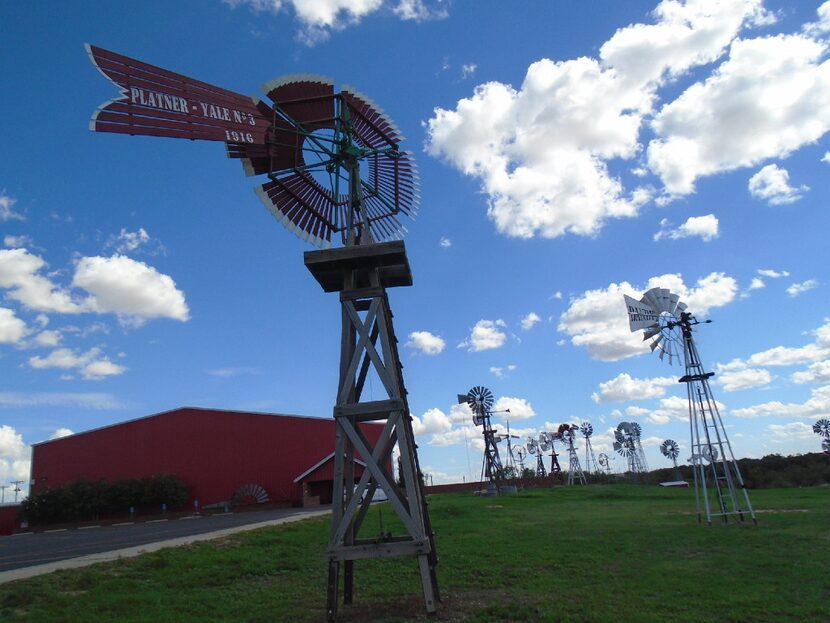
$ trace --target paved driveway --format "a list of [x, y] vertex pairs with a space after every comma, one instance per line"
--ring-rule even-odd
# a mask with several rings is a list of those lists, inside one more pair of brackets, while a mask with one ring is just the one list
[[326, 507], [311, 509], [280, 509], [188, 517], [177, 519], [130, 523], [37, 533], [30, 533], [0, 537], [0, 582], [35, 575], [31, 572], [13, 572], [43, 566], [44, 572], [71, 565], [59, 565], [51, 564], [72, 559], [84, 558], [92, 562], [109, 559], [106, 555], [90, 557], [97, 554], [110, 553], [117, 555], [130, 555], [125, 550], [132, 550], [138, 553], [150, 549], [137, 547], [151, 544], [174, 545], [203, 539], [205, 535], [218, 537], [228, 533], [266, 525], [286, 522], [331, 512]]

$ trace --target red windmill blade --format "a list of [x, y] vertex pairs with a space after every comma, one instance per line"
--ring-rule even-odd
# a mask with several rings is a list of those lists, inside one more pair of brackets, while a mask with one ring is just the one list
[[358, 240], [377, 242], [402, 237], [406, 230], [397, 217], [400, 212], [414, 219], [419, 201], [417, 168], [411, 152], [398, 149], [403, 138], [392, 120], [371, 99], [348, 87], [336, 94], [332, 79], [312, 74], [293, 74], [269, 81], [263, 88], [271, 104], [87, 44], [88, 54], [98, 69], [121, 90], [121, 96], [102, 105], [94, 114], [89, 127], [95, 131], [226, 142], [228, 157], [241, 160], [246, 175], [267, 175], [270, 180], [255, 189], [262, 202], [286, 228], [315, 245], [329, 247], [333, 233], [340, 233], [345, 244], [353, 244]]

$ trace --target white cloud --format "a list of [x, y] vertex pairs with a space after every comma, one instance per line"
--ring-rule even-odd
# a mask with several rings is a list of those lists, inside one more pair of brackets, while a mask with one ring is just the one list
[[120, 409], [124, 406], [120, 401], [110, 394], [104, 393], [34, 393], [0, 392], [0, 406], [20, 408], [49, 406], [60, 408], [69, 407], [74, 408], [78, 407], [92, 409]]
[[812, 390], [810, 398], [803, 403], [783, 403], [779, 401], [773, 401], [745, 408], [734, 409], [729, 413], [733, 416], [741, 418], [750, 418], [770, 416], [785, 417], [801, 417], [805, 418], [826, 417], [830, 409], [830, 385], [825, 385]]
[[477, 69], [477, 64], [463, 64], [461, 74], [462, 79], [466, 79], [473, 76]]
[[[673, 420], [680, 421], [688, 423], [689, 417], [689, 412], [688, 399], [675, 396], [670, 396], [660, 400], [658, 408], [653, 410], [644, 410], [638, 407], [636, 413], [627, 408], [627, 415], [636, 415], [641, 418], [643, 415], [648, 422], [659, 425], [664, 425]], [[725, 405], [718, 401], [714, 403], [722, 414], [725, 410]]]
[[771, 269], [758, 269], [757, 272], [759, 275], [770, 278], [779, 278], [788, 276], [791, 274], [787, 271], [778, 271]]
[[675, 100], [664, 106], [654, 118], [652, 125], [658, 137], [650, 142], [648, 149], [649, 167], [660, 176], [668, 193], [675, 195], [692, 193], [699, 177], [750, 166], [770, 158], [783, 158], [803, 145], [817, 141], [830, 127], [830, 65], [824, 59], [825, 45], [802, 35], [779, 35], [753, 39], [737, 39], [732, 43], [728, 59], [704, 81], [691, 86]]
[[213, 369], [206, 371], [209, 375], [221, 378], [232, 378], [242, 376], [254, 376], [262, 374], [262, 371], [257, 368], [247, 367], [227, 367], [223, 368]]
[[83, 257], [77, 264], [72, 285], [87, 290], [91, 295], [86, 303], [89, 308], [100, 313], [112, 312], [116, 314], [123, 323], [137, 326], [152, 318], [168, 318], [184, 321], [189, 320], [189, 310], [183, 293], [179, 290], [171, 277], [158, 272], [152, 267], [124, 256], [115, 255], [109, 258], [99, 257]]
[[615, 402], [624, 402], [634, 400], [642, 400], [659, 397], [665, 395], [665, 387], [678, 384], [676, 378], [670, 377], [659, 377], [647, 379], [632, 378], [628, 373], [622, 373], [613, 379], [599, 384], [599, 391], [592, 394], [592, 400], [598, 404], [605, 404]]
[[496, 400], [492, 409], [494, 411], [501, 411], [510, 410], [509, 414], [503, 413], [495, 415], [501, 419], [518, 420], [529, 419], [537, 415], [531, 404], [526, 399], [513, 397], [503, 396]]
[[507, 325], [502, 319], [493, 321], [489, 320], [482, 320], [478, 321], [471, 331], [469, 338], [459, 344], [458, 347], [466, 347], [468, 351], [476, 352], [503, 347], [507, 340], [507, 335], [499, 329]]
[[703, 216], [687, 218], [687, 221], [676, 228], [672, 229], [667, 219], [660, 220], [661, 230], [654, 235], [654, 240], [660, 240], [665, 238], [674, 239], [679, 239], [691, 237], [699, 237], [704, 241], [709, 241], [717, 237], [719, 232], [719, 220], [712, 214]]
[[825, 359], [811, 364], [806, 371], [799, 371], [792, 374], [792, 381], [798, 384], [811, 383], [826, 383], [830, 384], [830, 359]]
[[445, 237], [442, 237], [439, 242], [439, 244], [442, 248], [446, 249], [451, 247], [452, 246], [452, 242], [449, 238]]
[[758, 368], [751, 368], [744, 362], [738, 359], [736, 359], [727, 364], [720, 364], [716, 366], [717, 375], [715, 378], [715, 382], [721, 385], [726, 392], [730, 392], [768, 385], [772, 380], [772, 376], [769, 371]]
[[750, 283], [749, 290], [764, 289], [766, 286], [765, 282], [759, 278], [753, 278]]
[[53, 347], [58, 345], [61, 341], [63, 337], [61, 332], [53, 330], [45, 330], [40, 332], [34, 337], [33, 342], [36, 346], [43, 347]]
[[818, 21], [806, 24], [804, 25], [804, 31], [815, 36], [821, 36], [830, 31], [830, 1], [826, 1], [817, 8]]
[[16, 200], [5, 194], [5, 191], [0, 191], [0, 222], [3, 222], [11, 220], [25, 220], [23, 216], [13, 210]]
[[[0, 480], [4, 483], [21, 480], [28, 484], [30, 472], [30, 448], [23, 440], [22, 436], [13, 427], [6, 425], [0, 425]], [[6, 502], [15, 500], [11, 487], [4, 492]]]
[[29, 246], [33, 246], [33, 242], [31, 237], [27, 235], [14, 236], [12, 235], [5, 235], [3, 239], [4, 246], [11, 248], [20, 248]]
[[82, 305], [72, 299], [70, 293], [56, 285], [48, 278], [39, 273], [47, 266], [45, 261], [39, 257], [31, 254], [25, 249], [13, 249], [9, 250], [0, 250], [0, 288], [10, 289], [9, 298], [16, 300], [31, 309], [40, 311], [73, 314], [81, 313], [84, 309]]
[[748, 189], [753, 197], [766, 201], [771, 205], [782, 205], [794, 203], [802, 198], [802, 193], [808, 191], [809, 187], [803, 185], [797, 188], [791, 187], [789, 183], [789, 174], [787, 170], [779, 168], [776, 164], [771, 164], [764, 167], [751, 177], [748, 184]]
[[416, 436], [420, 436], [428, 434], [440, 434], [449, 432], [452, 428], [452, 422], [449, 417], [444, 412], [437, 408], [432, 408], [425, 412], [420, 418], [413, 415], [412, 418], [413, 431]]
[[150, 237], [144, 228], [140, 228], [135, 232], [130, 232], [122, 228], [118, 236], [111, 239], [107, 246], [114, 247], [117, 254], [121, 254], [134, 251], [143, 245], [145, 245], [150, 241]]
[[417, 350], [426, 355], [435, 355], [441, 353], [444, 349], [447, 343], [442, 338], [427, 331], [416, 331], [409, 334], [406, 344], [407, 347]]
[[629, 328], [623, 294], [639, 299], [643, 292], [653, 287], [667, 288], [679, 295], [693, 313], [704, 316], [710, 309], [723, 306], [735, 299], [737, 292], [737, 283], [735, 279], [722, 273], [712, 273], [698, 281], [695, 288], [687, 288], [680, 274], [669, 274], [650, 278], [645, 288], [635, 288], [627, 282], [613, 283], [605, 289], [590, 290], [571, 300], [568, 309], [561, 315], [558, 330], [571, 336], [572, 345], [585, 347], [592, 358], [607, 361], [613, 361], [650, 352], [647, 343], [643, 341], [641, 332], [632, 333]]
[[793, 422], [785, 425], [771, 424], [766, 427], [769, 433], [768, 439], [774, 443], [786, 443], [794, 441], [813, 441], [815, 436], [811, 425], [800, 422]]
[[540, 316], [534, 312], [529, 312], [521, 321], [521, 326], [523, 330], [529, 330], [536, 324], [541, 320]]
[[511, 364], [505, 367], [496, 367], [494, 366], [489, 368], [489, 371], [497, 377], [502, 379], [506, 373], [514, 371], [518, 367], [514, 364]]
[[785, 366], [816, 362], [830, 355], [830, 346], [813, 343], [800, 347], [789, 347], [779, 346], [754, 354], [748, 359], [748, 363], [752, 365], [771, 366]]
[[821, 159], [822, 162], [830, 163], [830, 152], [825, 152], [825, 153]]
[[787, 294], [791, 297], [795, 297], [815, 288], [819, 285], [817, 280], [813, 279], [810, 279], [803, 282], [791, 284], [786, 290]]
[[75, 434], [70, 428], [62, 427], [55, 430], [55, 432], [48, 438], [51, 440], [57, 439], [71, 435]]
[[420, 22], [430, 20], [444, 19], [448, 17], [449, 13], [443, 0], [436, 0], [428, 5], [424, 0], [399, 0], [398, 5], [393, 8], [393, 12], [401, 19], [406, 21], [410, 20]]
[[0, 344], [21, 344], [30, 331], [25, 322], [16, 316], [13, 310], [4, 307], [0, 307]]
[[54, 350], [47, 357], [34, 356], [29, 359], [29, 365], [36, 369], [47, 369], [56, 368], [66, 370], [78, 369], [85, 380], [100, 380], [106, 377], [119, 375], [126, 371], [126, 367], [113, 363], [106, 357], [101, 355], [101, 350], [96, 347], [84, 353], [78, 353], [68, 348], [62, 348]]

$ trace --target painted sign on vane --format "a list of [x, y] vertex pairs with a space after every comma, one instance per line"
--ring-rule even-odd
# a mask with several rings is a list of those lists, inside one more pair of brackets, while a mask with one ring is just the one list
[[219, 141], [234, 143], [264, 144], [272, 119], [271, 108], [258, 100], [203, 82], [88, 44], [86, 48], [92, 61], [104, 76], [120, 87], [121, 96], [102, 105], [93, 115], [90, 125], [92, 131]]

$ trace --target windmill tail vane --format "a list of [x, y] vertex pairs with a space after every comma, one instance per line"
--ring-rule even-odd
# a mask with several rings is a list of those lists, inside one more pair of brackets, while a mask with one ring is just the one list
[[118, 88], [121, 95], [102, 104], [91, 117], [91, 131], [225, 142], [229, 158], [240, 159], [246, 175], [266, 175], [269, 179], [255, 190], [267, 209], [295, 235], [319, 247], [330, 247], [333, 233], [340, 233], [344, 245], [363, 244], [399, 239], [407, 230], [398, 218], [399, 213], [414, 219], [420, 202], [417, 167], [411, 152], [399, 148], [404, 136], [387, 115], [371, 99], [349, 86], [336, 93], [332, 79], [312, 74], [293, 74], [269, 81], [262, 87], [271, 103], [203, 82], [87, 43], [86, 50], [97, 69]]

